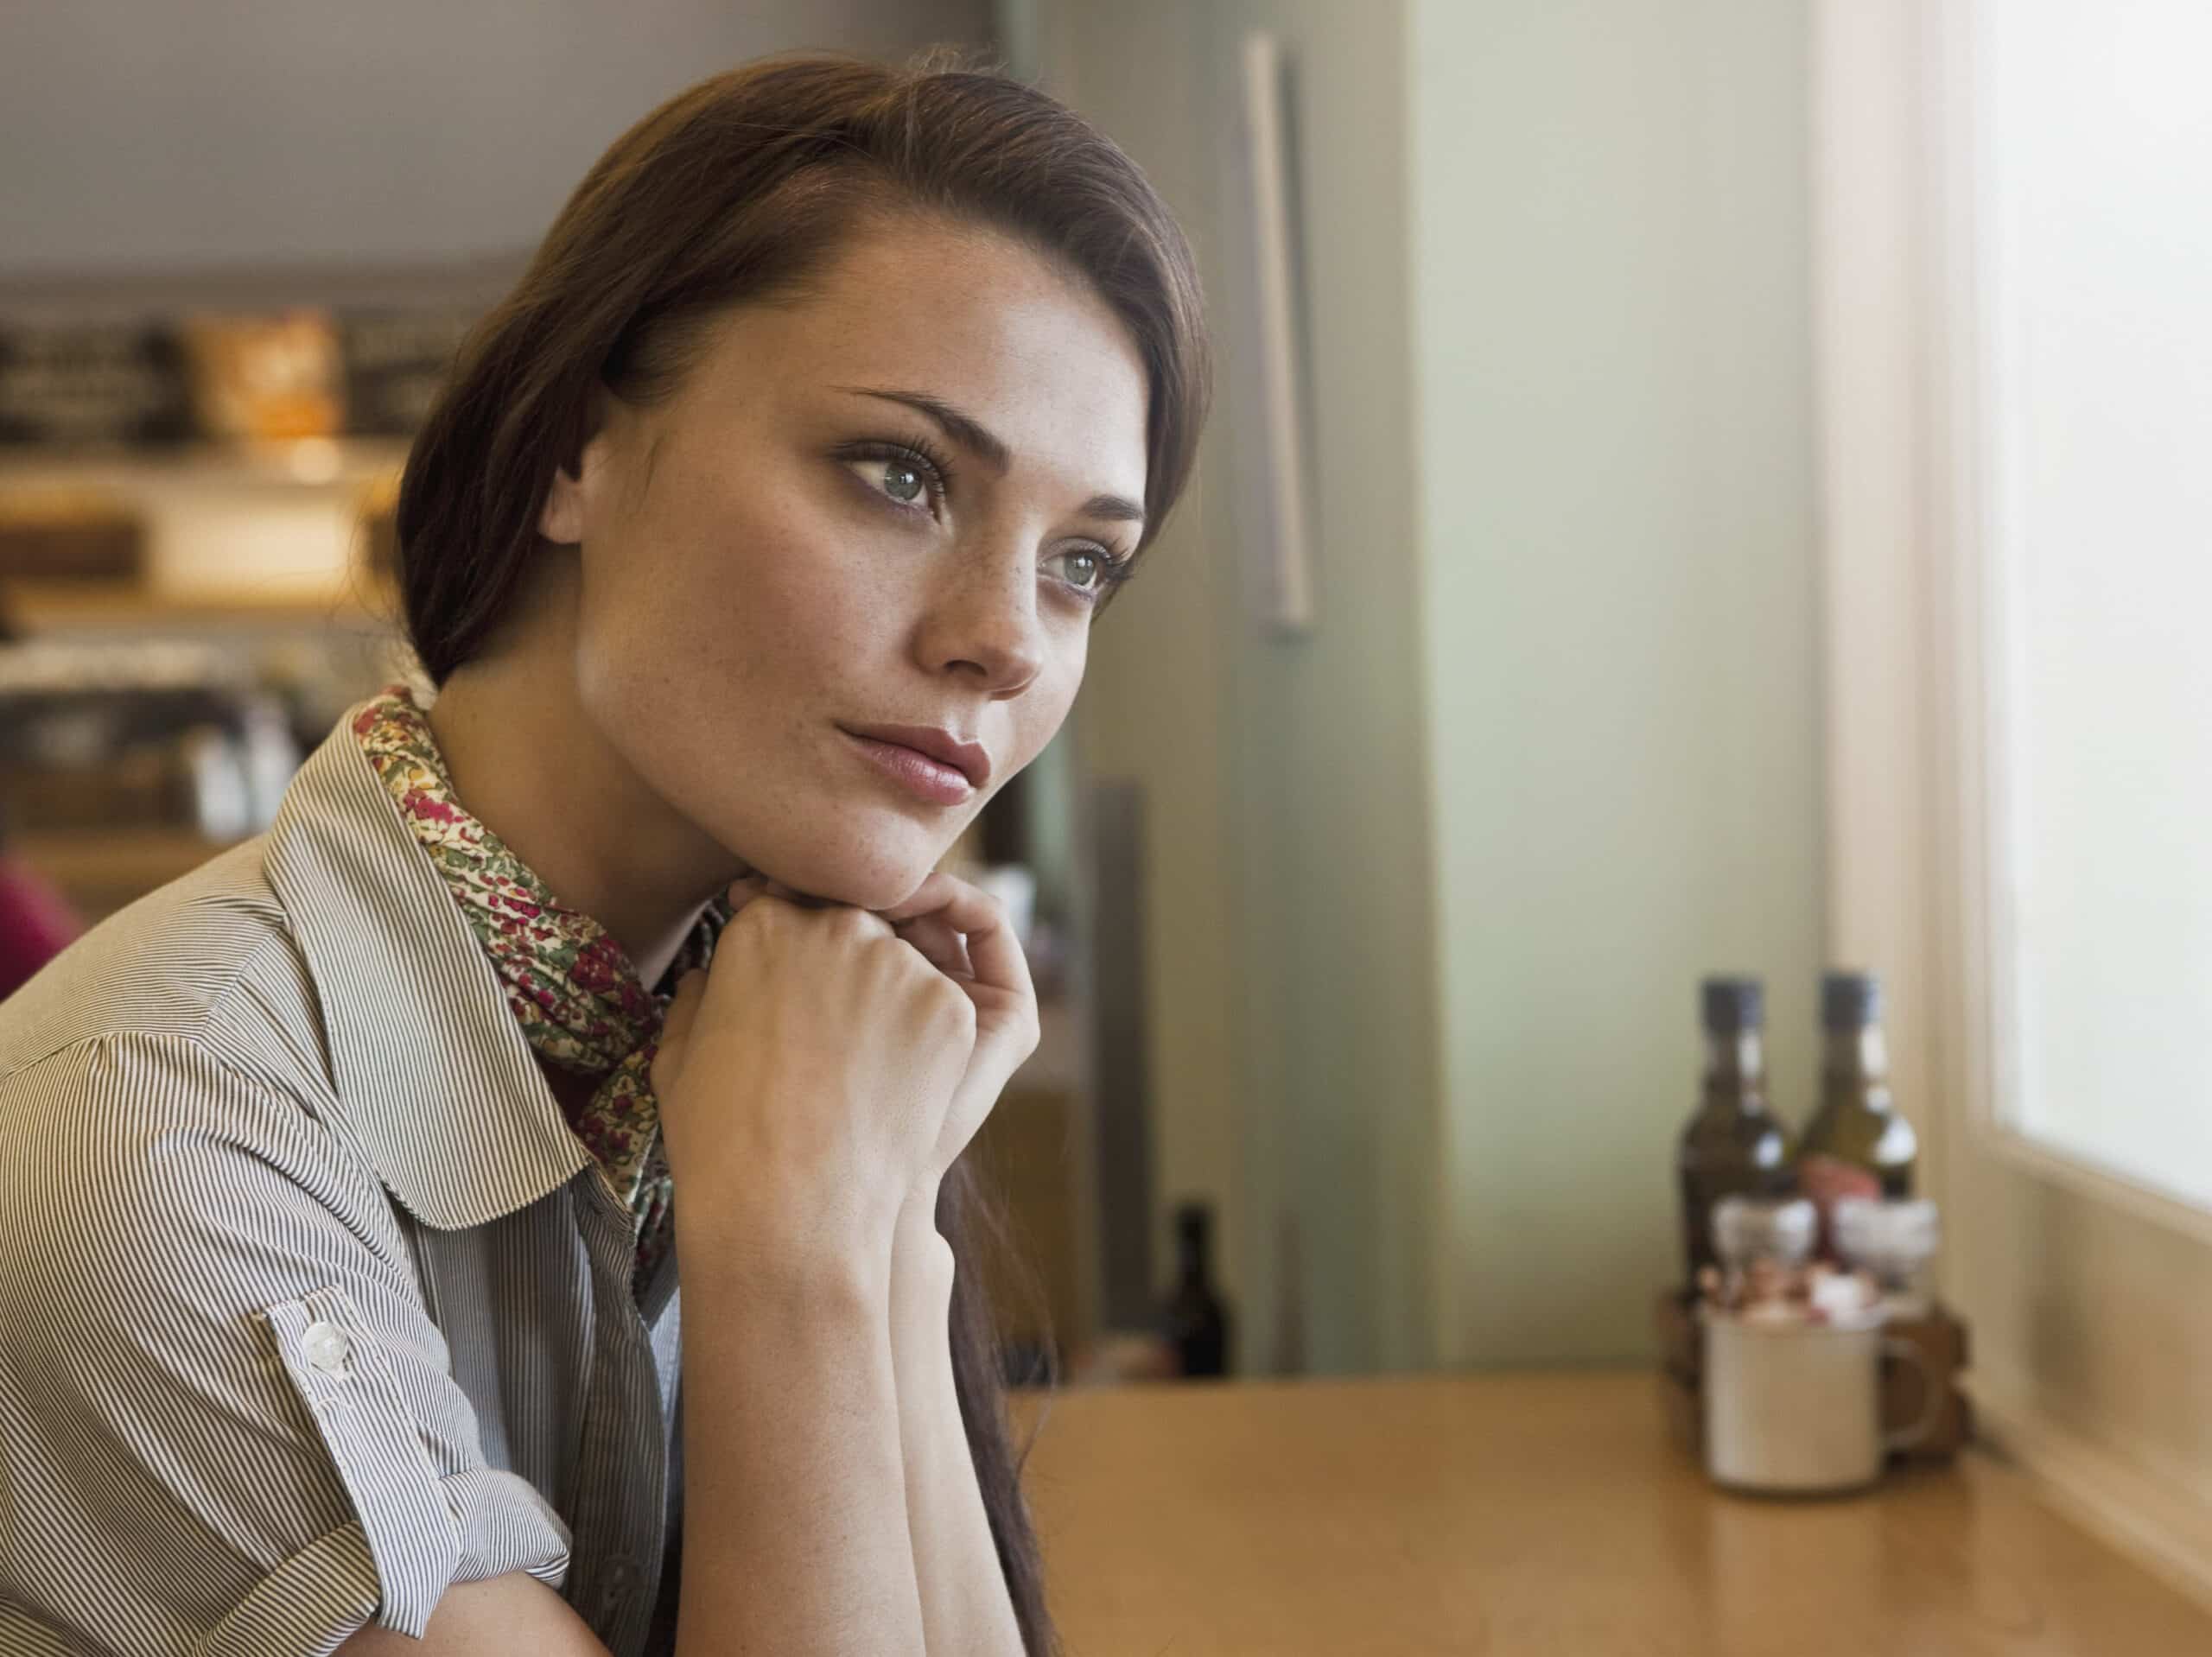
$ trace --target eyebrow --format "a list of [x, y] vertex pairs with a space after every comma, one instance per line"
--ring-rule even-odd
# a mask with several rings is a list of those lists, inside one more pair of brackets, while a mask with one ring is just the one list
[[[950, 440], [978, 456], [995, 473], [1002, 475], [1011, 463], [1012, 453], [1008, 446], [976, 419], [942, 399], [926, 393], [897, 389], [840, 385], [832, 390], [899, 403], [922, 413], [938, 424]], [[1143, 506], [1124, 496], [1103, 492], [1091, 497], [1081, 508], [1081, 515], [1095, 518], [1143, 524], [1147, 518]]]

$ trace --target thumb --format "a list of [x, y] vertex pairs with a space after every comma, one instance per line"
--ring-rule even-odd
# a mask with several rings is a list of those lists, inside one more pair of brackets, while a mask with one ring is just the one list
[[702, 1003], [708, 976], [706, 970], [695, 968], [683, 975], [664, 1013], [657, 1050], [652, 1066], [652, 1079], [657, 1093], [681, 1072], [683, 1053]]

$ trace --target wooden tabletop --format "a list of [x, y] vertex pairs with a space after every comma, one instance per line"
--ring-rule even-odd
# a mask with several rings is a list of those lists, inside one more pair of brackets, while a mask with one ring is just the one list
[[[1772, 1501], [1719, 1494], [1667, 1439], [1653, 1376], [1615, 1372], [1146, 1384], [1062, 1391], [1052, 1401], [1025, 1474], [1067, 1657], [1355, 1657], [1444, 1653], [1566, 1657], [2202, 1657], [2212, 1653], [2212, 1614], [2053, 1513], [2018, 1471], [1977, 1451], [1952, 1465], [1897, 1474], [1876, 1494], [1847, 1499]], [[1016, 1394], [1017, 1432], [1038, 1418], [1039, 1394]]]

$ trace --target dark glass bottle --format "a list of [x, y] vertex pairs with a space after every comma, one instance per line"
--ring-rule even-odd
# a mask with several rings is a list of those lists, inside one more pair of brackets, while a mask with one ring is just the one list
[[1211, 1206], [1200, 1201], [1179, 1203], [1174, 1213], [1179, 1267], [1177, 1285], [1163, 1311], [1160, 1331], [1179, 1355], [1182, 1374], [1186, 1376], [1226, 1376], [1230, 1326], [1230, 1314], [1212, 1287], [1210, 1273]]
[[1832, 972], [1824, 975], [1821, 987], [1821, 1011], [1824, 1036], [1819, 1103], [1802, 1135], [1801, 1156], [1829, 1156], [1875, 1174], [1885, 1197], [1900, 1198], [1912, 1195], [1917, 1146], [1914, 1129], [1895, 1108], [1889, 1087], [1885, 1044], [1880, 1023], [1881, 997], [1878, 978], [1868, 973]]
[[1701, 985], [1701, 1013], [1707, 1048], [1701, 1104], [1679, 1138], [1677, 1156], [1687, 1281], [1694, 1284], [1701, 1267], [1717, 1262], [1711, 1232], [1711, 1209], [1721, 1198], [1733, 1194], [1776, 1198], [1789, 1195], [1792, 1179], [1787, 1130], [1770, 1109], [1765, 1095], [1762, 986], [1754, 979], [1714, 978]]

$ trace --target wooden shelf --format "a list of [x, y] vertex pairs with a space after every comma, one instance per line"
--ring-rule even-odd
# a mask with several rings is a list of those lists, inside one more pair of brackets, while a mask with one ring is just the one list
[[362, 632], [392, 625], [397, 614], [397, 595], [387, 586], [362, 576], [354, 587], [309, 591], [284, 587], [163, 592], [137, 581], [0, 581], [0, 602], [23, 629], [154, 629], [174, 624], [197, 629], [223, 625], [269, 626], [334, 623]]
[[318, 489], [359, 487], [395, 473], [404, 464], [411, 440], [403, 437], [341, 436], [238, 442], [194, 442], [157, 448], [85, 450], [0, 448], [0, 505], [9, 492], [87, 488], [134, 494], [150, 489], [172, 490], [177, 487]]

